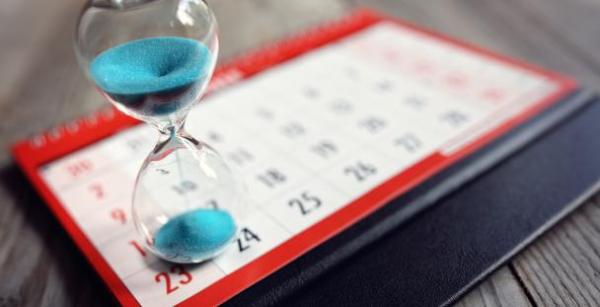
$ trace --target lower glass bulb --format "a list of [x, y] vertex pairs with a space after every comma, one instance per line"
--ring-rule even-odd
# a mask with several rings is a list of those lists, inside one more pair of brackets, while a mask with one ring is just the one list
[[236, 236], [239, 229], [239, 222], [245, 210], [245, 189], [215, 150], [191, 137], [184, 132], [178, 132], [171, 135], [163, 135], [153, 151], [146, 159], [140, 171], [136, 182], [133, 203], [133, 215], [137, 230], [142, 235], [147, 247], [158, 256], [169, 261], [181, 263], [196, 263], [213, 257], [221, 252]]

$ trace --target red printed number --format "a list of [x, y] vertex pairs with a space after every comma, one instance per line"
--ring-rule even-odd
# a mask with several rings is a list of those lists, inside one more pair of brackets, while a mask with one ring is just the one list
[[95, 183], [89, 186], [89, 190], [92, 192], [97, 200], [100, 200], [104, 198], [104, 191], [102, 185], [97, 183]]
[[140, 253], [142, 257], [145, 257], [146, 255], [146, 253], [143, 247], [137, 242], [133, 240], [129, 241], [130, 246], [131, 245]]
[[122, 224], [126, 224], [127, 220], [126, 214], [124, 210], [119, 208], [112, 210], [110, 214], [111, 218]]
[[[187, 284], [192, 281], [192, 276], [189, 272], [185, 271], [184, 267], [181, 265], [175, 265], [171, 267], [170, 272], [172, 274], [177, 274], [179, 277], [177, 281], [179, 285], [183, 285]], [[180, 288], [178, 285], [173, 285], [169, 273], [165, 272], [159, 272], [155, 277], [155, 281], [160, 284], [163, 279], [165, 281], [166, 291], [166, 295], [170, 294]]]
[[92, 169], [93, 165], [90, 161], [86, 160], [81, 160], [75, 162], [71, 164], [66, 167], [67, 172], [73, 177], [76, 177], [83, 173]]

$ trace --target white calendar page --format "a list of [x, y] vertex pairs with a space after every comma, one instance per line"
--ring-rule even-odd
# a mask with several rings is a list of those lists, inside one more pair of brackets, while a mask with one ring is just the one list
[[[148, 125], [136, 125], [36, 168], [40, 180], [65, 211], [68, 227], [80, 231], [89, 246], [83, 248], [102, 259], [90, 258], [101, 274], [123, 304], [157, 306], [222, 302], [351, 224], [397, 195], [490, 140], [525, 116], [543, 107], [566, 91], [568, 87], [562, 79], [497, 59], [389, 21], [381, 21], [345, 37], [303, 54], [212, 94], [190, 113], [186, 127], [189, 133], [213, 146], [246, 183], [251, 208], [238, 239], [221, 256], [199, 265], [187, 266], [164, 263], [142, 248], [130, 217], [131, 195], [137, 171], [158, 137]], [[186, 197], [178, 193], [178, 181], [172, 184], [172, 197]]]

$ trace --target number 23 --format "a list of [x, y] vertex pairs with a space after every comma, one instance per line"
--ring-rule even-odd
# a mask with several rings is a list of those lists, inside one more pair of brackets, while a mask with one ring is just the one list
[[[179, 285], [185, 285], [192, 281], [192, 275], [188, 272], [185, 269], [182, 265], [175, 265], [171, 267], [170, 272], [173, 274], [177, 274], [181, 277], [178, 281]], [[160, 283], [164, 278], [166, 286], [166, 295], [170, 294], [180, 288], [178, 285], [172, 285], [170, 275], [166, 272], [159, 272], [155, 277], [155, 282]]]

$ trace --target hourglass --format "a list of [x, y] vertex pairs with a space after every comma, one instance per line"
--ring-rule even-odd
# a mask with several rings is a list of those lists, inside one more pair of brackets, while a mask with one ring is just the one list
[[133, 195], [132, 214], [137, 231], [148, 249], [161, 258], [178, 263], [197, 263], [216, 256], [236, 237], [245, 207], [244, 188], [213, 148], [185, 133], [184, 124], [191, 107], [198, 102], [205, 90], [214, 70], [218, 51], [217, 24], [214, 16], [204, 0], [91, 0], [82, 11], [76, 31], [75, 46], [79, 64], [103, 95], [122, 112], [155, 126], [159, 132], [158, 143], [143, 163], [136, 180]]

